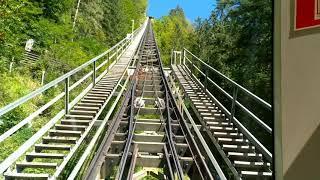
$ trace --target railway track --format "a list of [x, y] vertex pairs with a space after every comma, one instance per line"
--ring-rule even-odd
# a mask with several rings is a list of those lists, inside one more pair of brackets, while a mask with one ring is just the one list
[[158, 50], [152, 29], [151, 23], [149, 23], [147, 33], [139, 51], [139, 60], [130, 85], [126, 93], [123, 104], [110, 125], [102, 143], [88, 169], [85, 179], [132, 179], [146, 174], [150, 174], [160, 179], [185, 179], [188, 177], [192, 179], [213, 179], [212, 173], [207, 166], [201, 153], [193, 138], [188, 126], [178, 110], [167, 82], [162, 66]]

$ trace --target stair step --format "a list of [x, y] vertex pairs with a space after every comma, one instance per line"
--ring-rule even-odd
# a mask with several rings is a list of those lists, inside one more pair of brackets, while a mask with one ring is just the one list
[[36, 158], [54, 159], [62, 159], [66, 156], [63, 154], [47, 153], [42, 153], [30, 152], [32, 153], [27, 153], [26, 156], [26, 160], [29, 162]]
[[225, 122], [221, 121], [208, 121], [205, 123], [209, 126], [216, 126], [229, 127], [233, 127], [233, 123], [230, 123], [226, 121]]
[[72, 144], [75, 144], [78, 138], [72, 137], [54, 137], [46, 136], [48, 137], [43, 137], [42, 140], [43, 144], [54, 143]]
[[105, 97], [98, 97], [90, 96], [86, 95], [84, 98], [84, 99], [89, 100], [93, 100], [102, 101], [103, 104], [104, 102], [107, 98]]
[[198, 109], [198, 112], [204, 112], [217, 113], [221, 113], [222, 111], [221, 110], [213, 109]]
[[119, 80], [118, 76], [114, 76], [116, 77], [106, 77], [106, 79], [101, 79], [103, 80], [99, 81], [99, 83], [102, 82], [117, 82]]
[[240, 139], [244, 136], [243, 135], [242, 133], [234, 133], [220, 132], [213, 132], [213, 134], [215, 137], [222, 138], [236, 138]]
[[225, 127], [215, 126], [209, 126], [209, 128], [211, 131], [218, 132], [223, 132], [236, 133], [238, 132], [237, 128], [229, 127], [223, 126]]
[[76, 110], [85, 111], [91, 111], [98, 112], [100, 108], [98, 107], [83, 106], [74, 106], [75, 111]]
[[80, 115], [91, 116], [95, 116], [96, 114], [96, 112], [94, 111], [90, 111], [76, 110], [70, 110], [70, 114], [73, 115]]
[[222, 147], [223, 150], [226, 151], [239, 152], [250, 153], [254, 152], [255, 148], [254, 146], [247, 145], [241, 146], [243, 145], [229, 145], [223, 144]]
[[86, 103], [80, 102], [76, 104], [78, 105], [76, 106], [90, 107], [95, 107], [100, 108], [102, 105], [99, 103]]
[[52, 136], [60, 136], [75, 137], [80, 137], [81, 135], [81, 131], [76, 131], [60, 130], [49, 130], [49, 135]]
[[95, 86], [94, 89], [97, 90], [102, 90], [100, 91], [106, 90], [110, 90], [114, 89], [115, 85], [103, 85], [99, 84]]
[[257, 162], [241, 161], [234, 161], [233, 163], [237, 170], [246, 170], [261, 171], [266, 170], [270, 168], [270, 163], [261, 162]]
[[108, 96], [111, 92], [112, 90], [103, 91], [93, 90], [93, 89], [88, 93], [90, 94], [94, 95], [92, 94], [99, 95], [107, 95]]
[[229, 158], [229, 159], [233, 160], [242, 161], [261, 161], [262, 159], [262, 154], [251, 153], [247, 153], [233, 152], [228, 152], [227, 155]]
[[4, 175], [6, 178], [4, 179], [12, 179], [29, 180], [47, 180], [49, 178], [49, 174], [41, 174], [25, 173], [8, 172], [5, 172]]
[[240, 171], [239, 173], [243, 178], [258, 179], [266, 179], [266, 178], [271, 180], [272, 178], [272, 172], [267, 172], [266, 170], [266, 172], [250, 171]]
[[66, 145], [52, 144], [36, 144], [35, 147], [35, 152], [39, 153], [40, 152], [43, 150], [59, 150], [68, 151], [72, 148], [71, 147], [70, 145]]
[[21, 172], [23, 169], [28, 168], [39, 168], [52, 169], [56, 169], [57, 167], [57, 163], [51, 163], [35, 162], [18, 162], [17, 164], [16, 162], [16, 167], [18, 172]]
[[93, 103], [102, 105], [104, 102], [103, 100], [99, 100], [85, 99], [85, 98], [80, 101], [83, 103]]
[[100, 82], [96, 85], [99, 86], [104, 86], [108, 87], [115, 86], [117, 82], [117, 81], [113, 82]]
[[228, 144], [243, 145], [248, 145], [249, 143], [250, 142], [246, 139], [240, 138], [217, 138], [219, 143], [224, 144]]
[[107, 93], [112, 91], [114, 88], [115, 87], [107, 87], [95, 86], [91, 91], [95, 92], [95, 91]]
[[64, 130], [79, 131], [86, 131], [84, 130], [88, 127], [87, 126], [79, 125], [68, 125], [60, 124], [56, 124], [55, 127], [57, 130]]
[[104, 94], [100, 93], [92, 92], [94, 93], [88, 93], [87, 96], [96, 97], [103, 98], [107, 98], [108, 97], [110, 93], [109, 92], [107, 93], [102, 93]]
[[93, 116], [83, 115], [73, 115], [67, 114], [66, 117], [66, 119], [70, 119], [83, 120], [92, 120], [93, 118]]
[[61, 120], [61, 124], [76, 125], [89, 125], [91, 121], [89, 120], [82, 120], [68, 119], [63, 119], [65, 120]]

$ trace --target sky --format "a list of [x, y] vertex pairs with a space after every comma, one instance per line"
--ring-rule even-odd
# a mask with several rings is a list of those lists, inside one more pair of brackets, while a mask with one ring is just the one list
[[156, 18], [160, 18], [160, 17], [168, 14], [170, 10], [174, 8], [178, 5], [183, 8], [184, 11], [187, 18], [188, 19], [192, 22], [199, 17], [203, 18], [201, 19], [207, 18], [209, 17], [211, 12], [214, 8], [215, 0], [149, 0], [148, 15]]

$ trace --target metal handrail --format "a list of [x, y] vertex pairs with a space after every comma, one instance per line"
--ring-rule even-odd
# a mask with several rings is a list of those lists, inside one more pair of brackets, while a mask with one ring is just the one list
[[[209, 81], [211, 83], [230, 100], [232, 100], [232, 106], [231, 113], [229, 116], [231, 120], [234, 118], [235, 109], [235, 105], [236, 105], [241, 108], [244, 112], [252, 118], [264, 129], [270, 134], [272, 134], [272, 128], [270, 127], [252, 112], [237, 100], [238, 89], [239, 90], [240, 90], [251, 97], [257, 102], [261, 104], [270, 111], [272, 109], [271, 105], [266, 102], [246, 89], [229, 78], [220, 72], [210, 66], [204, 62], [199, 58], [186, 49], [184, 49], [184, 54], [183, 52], [184, 57], [183, 62], [184, 65], [187, 65], [186, 62], [191, 64], [192, 68], [196, 69], [201, 75], [205, 76], [205, 82], [204, 86], [205, 90], [207, 87], [206, 83]], [[203, 64], [208, 68], [212, 70], [219, 75], [232, 84], [234, 89], [233, 91], [233, 95], [231, 95], [222, 88], [209, 77], [208, 77], [207, 73], [203, 72], [200, 68], [195, 65], [195, 63], [190, 60], [187, 56], [187, 53], [191, 55]]]
[[[96, 72], [108, 63], [110, 66], [110, 62], [114, 56], [117, 56], [116, 61], [119, 57], [119, 52], [120, 48], [123, 49], [131, 44], [130, 37], [126, 37], [109, 49], [98, 56], [90, 60], [78, 67], [61, 76], [47, 84], [41, 87], [21, 98], [11, 103], [0, 109], [0, 117], [4, 115], [19, 106], [41, 94], [47, 90], [51, 88], [64, 81], [66, 82], [65, 92], [61, 93], [55, 97], [36, 111], [31, 114], [26, 118], [19, 123], [8, 130], [4, 134], [0, 135], [0, 143], [6, 139], [25, 125], [30, 122], [41, 113], [52, 105], [64, 96], [68, 99], [69, 92], [75, 88], [92, 75], [93, 75], [93, 83], [94, 85], [97, 79], [98, 81], [101, 77], [96, 78]], [[92, 70], [82, 78], [70, 86], [69, 81], [70, 77], [74, 75], [78, 72], [89, 66], [89, 65], [93, 65], [93, 70]], [[95, 66], [96, 62], [107, 55], [107, 58], [97, 67]], [[68, 106], [69, 102], [65, 102], [65, 113], [72, 108]], [[136, 29], [134, 33], [134, 37], [140, 31], [141, 27]], [[112, 53], [113, 50], [116, 50], [116, 52]]]
[[228, 81], [241, 90], [246, 94], [250, 96], [256, 101], [262, 105], [266, 108], [270, 110], [272, 110], [272, 105], [262, 99], [245, 88], [234, 81], [228, 77], [224, 75], [224, 74], [212, 67], [196, 56], [188, 50], [189, 49], [184, 48], [184, 52], [188, 52], [183, 54], [185, 58], [187, 54], [187, 53], [193, 56], [195, 58], [204, 65], [208, 68], [213, 71], [224, 79]]
[[[230, 111], [216, 98], [215, 98], [207, 88], [205, 83], [209, 82], [213, 84], [216, 88], [233, 101], [233, 104], [238, 106], [243, 110], [251, 117], [263, 128], [268, 132], [271, 134], [272, 133], [272, 129], [256, 116], [244, 106], [239, 102], [236, 99], [236, 98], [235, 94], [232, 96], [229, 94], [227, 92], [211, 79], [207, 76], [207, 74], [201, 71], [195, 64], [195, 63], [190, 60], [187, 56], [188, 51], [186, 49], [183, 54], [184, 58], [183, 57], [183, 62], [184, 66], [191, 75], [197, 82], [214, 101], [230, 119], [239, 129], [250, 141], [265, 157], [268, 161], [272, 162], [272, 155], [268, 150], [258, 139], [254, 137], [248, 129], [244, 126], [242, 124], [235, 116], [234, 118], [234, 112], [235, 108], [233, 105]], [[192, 68], [196, 69], [201, 75], [205, 76], [206, 79], [204, 83], [202, 83], [187, 65], [187, 62], [191, 64]], [[197, 60], [201, 60], [199, 58], [192, 54]], [[231, 81], [228, 82], [235, 82], [227, 78]], [[235, 93], [235, 89], [234, 87], [234, 93]], [[236, 86], [237, 89], [239, 87], [237, 86]], [[243, 88], [243, 87], [239, 85], [239, 86]], [[226, 77], [225, 75], [222, 76]]]
[[[242, 125], [240, 121], [236, 118], [233, 118], [233, 121], [235, 124], [239, 129], [250, 141], [266, 158], [269, 162], [272, 162], [272, 155], [268, 150], [258, 139], [254, 137], [248, 129]], [[221, 109], [229, 116], [231, 115], [231, 113], [218, 99], [217, 100], [207, 88], [206, 91], [208, 94]], [[192, 74], [192, 76], [197, 82], [197, 83], [201, 85], [201, 87], [204, 87], [204, 85], [198, 80], [194, 74]], [[189, 68], [188, 70], [190, 72], [191, 72]]]

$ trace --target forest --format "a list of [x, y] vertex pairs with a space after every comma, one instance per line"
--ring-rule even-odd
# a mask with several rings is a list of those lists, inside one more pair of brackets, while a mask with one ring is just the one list
[[205, 19], [198, 18], [193, 24], [187, 20], [182, 7], [178, 7], [170, 11], [169, 15], [163, 17], [155, 22], [155, 29], [162, 57], [165, 64], [169, 65], [172, 50], [181, 50], [185, 47], [213, 67], [217, 69], [271, 104], [272, 96], [272, 85], [271, 81], [272, 59], [272, 0], [236, 0], [226, 1], [218, 0], [216, 8], [212, 10], [211, 16]]
[[[0, 2], [0, 108], [26, 95], [41, 86], [41, 75], [44, 70], [46, 72], [45, 77], [44, 84], [49, 82], [80, 65], [103, 52], [131, 33], [132, 19], [135, 20], [136, 28], [145, 20], [145, 16], [147, 4], [147, 0], [82, 0], [78, 9], [78, 13], [76, 23], [73, 29], [73, 23], [77, 7], [79, 1], [71, 0], [8, 0]], [[49, 92], [44, 96], [40, 96], [0, 118], [0, 135], [4, 132], [15, 125], [29, 114], [40, 107], [57, 93], [63, 91], [63, 87], [58, 86], [53, 92]], [[27, 127], [17, 133], [6, 141], [1, 143], [0, 152], [0, 161], [15, 149], [23, 142], [30, 137], [43, 125], [49, 120], [43, 117], [36, 120], [31, 127]], [[41, 57], [35, 64], [23, 63], [23, 57], [25, 44], [28, 39], [34, 39], [33, 51]], [[62, 104], [47, 112], [43, 116], [49, 116], [55, 114]], [[11, 73], [9, 70], [11, 62], [13, 62]]]
[[[145, 19], [148, 0], [81, 0], [80, 7], [76, 6], [80, 0], [6, 0], [0, 2], [0, 108], [29, 93], [41, 86], [41, 72], [46, 71], [44, 84], [49, 82], [98, 55], [114, 45], [131, 31], [131, 20], [135, 20], [135, 28], [138, 28]], [[192, 22], [187, 19], [183, 9], [179, 6], [171, 10], [169, 14], [153, 21], [156, 37], [161, 53], [161, 57], [165, 66], [169, 66], [172, 51], [186, 48], [210, 65], [266, 101], [272, 104], [272, 0], [216, 0], [216, 6], [212, 11], [210, 17]], [[0, 135], [16, 124], [28, 114], [34, 111], [57, 92], [51, 92], [48, 97], [40, 97], [16, 109], [8, 115], [0, 117]], [[17, 133], [4, 143], [0, 143], [0, 161], [39, 129], [48, 120], [40, 119], [31, 127], [27, 127], [22, 131]], [[39, 55], [39, 61], [34, 64], [26, 64], [22, 62], [25, 44], [28, 39], [34, 39], [35, 43], [33, 51]], [[272, 126], [272, 117], [265, 122]], [[63, 91], [63, 87], [58, 87], [57, 91]], [[256, 109], [259, 114], [264, 114], [260, 110]], [[256, 105], [249, 105], [254, 109]], [[53, 108], [52, 112], [45, 112], [50, 113], [56, 112]], [[208, 75], [214, 77], [213, 73]], [[227, 88], [227, 85], [221, 84]]]

